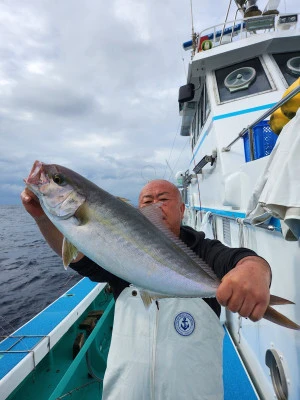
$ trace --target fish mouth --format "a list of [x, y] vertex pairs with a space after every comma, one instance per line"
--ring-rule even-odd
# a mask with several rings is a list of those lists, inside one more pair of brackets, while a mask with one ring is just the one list
[[47, 183], [49, 183], [49, 179], [47, 175], [44, 170], [44, 163], [37, 160], [34, 163], [32, 168], [29, 174], [28, 178], [24, 179], [24, 182], [29, 186], [41, 186]]

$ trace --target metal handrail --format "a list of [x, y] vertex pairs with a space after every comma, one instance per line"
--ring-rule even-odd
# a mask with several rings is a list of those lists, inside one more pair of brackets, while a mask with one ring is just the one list
[[[217, 42], [216, 38], [229, 34], [231, 30], [231, 36], [233, 33], [232, 28], [240, 25], [236, 32], [242, 35], [243, 33], [247, 34], [248, 33], [245, 27], [245, 21], [251, 21], [251, 19], [257, 19], [261, 18], [262, 19], [266, 17], [266, 15], [257, 16], [248, 18], [241, 18], [232, 20], [225, 23], [217, 24], [204, 29], [197, 34], [197, 36], [199, 39], [204, 36], [210, 36], [209, 40], [211, 40], [215, 43]], [[298, 16], [298, 20], [294, 23], [299, 26], [299, 19], [300, 13], [294, 12], [296, 13], [281, 13], [276, 16], [275, 17], [278, 21], [280, 17], [285, 17], [294, 14]], [[278, 24], [274, 26], [275, 31], [279, 30]], [[229, 26], [228, 29], [224, 26]], [[225, 30], [227, 30], [226, 32], [225, 34]]]
[[231, 150], [231, 146], [246, 134], [249, 130], [251, 131], [255, 125], [256, 125], [272, 114], [275, 111], [293, 97], [300, 92], [300, 86], [299, 86], [294, 89], [287, 95], [283, 98], [270, 109], [267, 111], [250, 125], [246, 128], [243, 129], [239, 134], [230, 144], [225, 147], [222, 148], [222, 152], [227, 152]]

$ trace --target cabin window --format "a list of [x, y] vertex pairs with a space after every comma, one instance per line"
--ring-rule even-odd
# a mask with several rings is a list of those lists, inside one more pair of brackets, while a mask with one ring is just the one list
[[204, 84], [202, 88], [199, 100], [197, 106], [196, 114], [195, 115], [192, 126], [192, 133], [193, 137], [192, 142], [192, 147], [193, 149], [197, 142], [202, 130], [205, 123], [209, 115], [211, 108], [209, 98], [207, 92], [206, 84]]
[[235, 64], [215, 71], [215, 73], [218, 89], [220, 102], [224, 102], [249, 96], [250, 95], [261, 93], [272, 89], [271, 85], [269, 81], [263, 66], [259, 58], [255, 58], [250, 60]]
[[299, 51], [297, 52], [286, 53], [282, 53], [274, 54], [272, 55], [276, 62], [280, 70], [288, 85], [291, 85], [300, 75], [300, 53]]

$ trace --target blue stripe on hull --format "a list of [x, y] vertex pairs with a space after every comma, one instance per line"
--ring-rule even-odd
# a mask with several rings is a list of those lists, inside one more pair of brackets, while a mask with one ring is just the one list
[[213, 121], [224, 119], [240, 115], [247, 114], [253, 112], [259, 111], [272, 108], [277, 103], [272, 103], [268, 104], [260, 106], [242, 110], [237, 111], [229, 113], [219, 115], [212, 117]]

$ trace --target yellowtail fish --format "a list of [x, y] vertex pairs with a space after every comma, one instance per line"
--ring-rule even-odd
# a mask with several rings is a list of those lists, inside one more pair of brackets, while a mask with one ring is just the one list
[[[215, 297], [220, 281], [211, 268], [170, 231], [162, 223], [159, 213], [159, 206], [148, 206], [139, 210], [105, 191], [77, 173], [62, 166], [36, 161], [25, 183], [38, 197], [44, 211], [51, 221], [64, 236], [62, 255], [65, 267], [76, 258], [79, 251], [106, 270], [141, 289], [141, 297], [147, 307], [152, 299], [164, 297]], [[300, 329], [300, 326], [291, 321], [269, 306], [263, 317], [281, 325], [294, 329]], [[270, 304], [287, 304], [292, 302], [277, 297], [271, 296]]]

